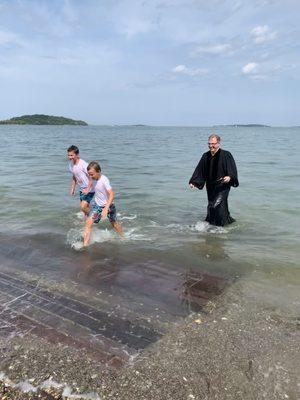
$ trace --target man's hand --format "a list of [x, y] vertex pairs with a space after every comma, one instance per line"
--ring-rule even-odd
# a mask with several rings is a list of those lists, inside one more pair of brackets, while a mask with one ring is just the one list
[[230, 176], [225, 176], [224, 178], [223, 176], [222, 182], [225, 183], [229, 183], [231, 179]]
[[82, 190], [82, 193], [86, 195], [86, 194], [90, 193], [89, 192], [88, 188], [86, 188]]
[[73, 196], [75, 195], [75, 187], [71, 187], [70, 191], [70, 195]]
[[194, 189], [195, 187], [191, 182], [189, 185], [191, 189]]

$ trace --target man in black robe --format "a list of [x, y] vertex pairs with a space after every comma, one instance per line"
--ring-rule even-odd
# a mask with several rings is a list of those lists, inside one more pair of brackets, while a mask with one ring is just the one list
[[191, 188], [203, 189], [204, 185], [206, 185], [208, 203], [206, 221], [213, 225], [222, 226], [229, 224], [235, 221], [230, 215], [228, 208], [228, 197], [231, 186], [235, 187], [239, 186], [237, 171], [234, 159], [230, 152], [227, 151], [220, 148], [220, 136], [213, 134], [209, 136], [208, 141], [209, 151], [204, 153], [201, 158], [189, 182]]

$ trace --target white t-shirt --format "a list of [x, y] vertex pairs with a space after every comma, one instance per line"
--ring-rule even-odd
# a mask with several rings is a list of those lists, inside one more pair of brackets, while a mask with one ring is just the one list
[[94, 183], [94, 187], [95, 195], [94, 199], [97, 205], [101, 206], [105, 206], [109, 198], [109, 195], [108, 190], [112, 190], [109, 180], [105, 175], [101, 175], [100, 179], [98, 180], [93, 181]]
[[74, 164], [71, 160], [69, 164], [69, 169], [75, 178], [77, 183], [79, 186], [81, 191], [86, 188], [89, 184], [89, 178], [87, 170], [88, 163], [81, 159], [78, 160], [80, 161], [76, 164]]

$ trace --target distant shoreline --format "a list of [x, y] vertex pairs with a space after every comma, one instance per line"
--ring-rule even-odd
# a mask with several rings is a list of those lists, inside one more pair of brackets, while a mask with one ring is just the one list
[[36, 114], [32, 115], [25, 115], [18, 117], [14, 117], [10, 119], [0, 121], [0, 125], [72, 125], [87, 126], [88, 124], [84, 121], [80, 120], [76, 120], [60, 116], [53, 116], [41, 114]]
[[228, 124], [206, 125], [160, 125], [138, 124], [113, 124], [115, 123], [107, 124], [95, 124], [97, 123], [88, 124], [87, 122], [79, 120], [75, 120], [63, 117], [49, 116], [44, 116], [51, 118], [51, 121], [45, 121], [45, 119], [41, 121], [37, 118], [34, 120], [28, 118], [24, 121], [23, 117], [34, 117], [43, 116], [37, 114], [32, 116], [27, 116], [15, 117], [8, 120], [4, 120], [0, 121], [0, 125], [30, 125], [34, 126], [51, 125], [55, 125], [57, 126], [64, 125], [100, 127], [121, 128], [135, 128], [133, 129], [142, 128], [191, 128], [212, 129], [235, 128], [300, 128], [300, 125], [276, 125], [254, 124]]

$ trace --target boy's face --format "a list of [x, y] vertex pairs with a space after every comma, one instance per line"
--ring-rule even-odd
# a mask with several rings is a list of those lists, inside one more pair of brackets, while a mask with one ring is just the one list
[[74, 162], [77, 161], [78, 157], [79, 159], [79, 155], [77, 155], [74, 151], [70, 151], [69, 153], [68, 151], [68, 158], [69, 160]]
[[100, 177], [100, 172], [96, 172], [94, 168], [90, 168], [88, 171], [89, 176], [93, 179], [96, 180], [98, 180]]

